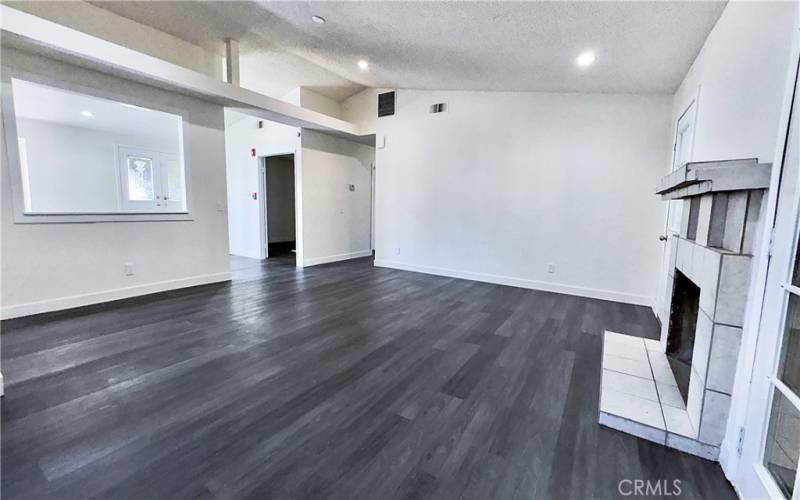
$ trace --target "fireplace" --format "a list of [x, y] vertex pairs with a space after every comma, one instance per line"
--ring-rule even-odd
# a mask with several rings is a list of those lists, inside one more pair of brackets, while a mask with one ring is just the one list
[[770, 165], [758, 163], [756, 159], [720, 161], [687, 163], [662, 179], [657, 191], [663, 199], [682, 204], [679, 233], [666, 238], [667, 274], [664, 281], [663, 298], [656, 304], [662, 323], [660, 340], [650, 339], [608, 331], [604, 332], [599, 421], [603, 425], [716, 461], [726, 430], [741, 339], [752, 262], [762, 225], [762, 201], [770, 180]]
[[684, 403], [688, 401], [689, 383], [695, 339], [695, 333], [698, 317], [700, 294], [700, 288], [680, 271], [676, 269], [674, 275], [674, 283], [670, 311], [666, 349], [667, 358]]

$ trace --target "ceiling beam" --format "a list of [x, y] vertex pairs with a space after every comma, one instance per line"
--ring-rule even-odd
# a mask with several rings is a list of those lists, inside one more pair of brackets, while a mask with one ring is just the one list
[[235, 86], [240, 86], [239, 55], [239, 44], [237, 40], [227, 38], [225, 44], [225, 49], [226, 57], [225, 61], [226, 65], [226, 81]]
[[76, 30], [0, 4], [0, 27], [3, 45], [42, 54], [52, 58], [198, 98], [232, 108], [248, 114], [287, 125], [311, 129], [363, 142], [366, 138], [355, 124], [221, 81], [192, 70]]

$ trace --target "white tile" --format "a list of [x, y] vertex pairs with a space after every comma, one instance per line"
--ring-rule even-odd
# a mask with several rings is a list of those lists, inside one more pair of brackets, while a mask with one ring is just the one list
[[609, 389], [603, 388], [601, 394], [600, 411], [606, 413], [631, 420], [661, 430], [665, 430], [665, 426], [660, 404], [650, 400], [641, 398]]
[[703, 404], [704, 390], [704, 385], [694, 369], [692, 369], [689, 384], [689, 388], [686, 405], [688, 414], [693, 427], [699, 429]]
[[712, 199], [713, 201], [713, 196], [709, 194], [701, 196], [698, 220], [698, 225], [697, 229], [696, 242], [700, 245], [704, 246], [707, 245], [709, 226], [710, 222]]
[[677, 246], [676, 268], [688, 276], [692, 276], [693, 272], [691, 267], [694, 247], [693, 243], [683, 239], [679, 239]]
[[708, 372], [706, 378], [706, 385], [709, 389], [731, 395], [740, 345], [742, 329], [734, 327], [715, 325], [714, 328]]
[[603, 369], [602, 378], [602, 387], [604, 391], [608, 389], [657, 402], [659, 401], [654, 381], [614, 371]]
[[613, 342], [617, 342], [626, 345], [639, 348], [643, 348], [644, 339], [640, 337], [629, 335], [619, 333], [606, 330], [605, 333], [605, 340]]
[[604, 354], [602, 365], [604, 369], [606, 369], [631, 375], [652, 380], [652, 375], [648, 361], [633, 359], [610, 355], [611, 354]]
[[750, 267], [751, 257], [744, 256], [723, 255], [714, 319], [715, 323], [722, 323], [735, 326], [742, 326], [750, 278]]
[[647, 350], [649, 351], [653, 351], [664, 352], [664, 350], [659, 340], [648, 339], [644, 339], [644, 343]]
[[703, 458], [716, 461], [719, 456], [719, 448], [717, 447], [701, 443], [695, 440], [674, 434], [668, 433], [666, 440], [666, 445], [671, 448], [675, 449]]
[[697, 372], [701, 379], [705, 380], [708, 364], [708, 360], [711, 347], [713, 328], [713, 324], [710, 318], [701, 309], [698, 313], [695, 330], [695, 335], [692, 359], [692, 366]]
[[624, 432], [628, 434], [660, 444], [665, 444], [666, 434], [664, 430], [658, 429], [645, 425], [611, 414], [600, 412], [599, 423], [604, 426]]
[[663, 352], [653, 351], [648, 351], [648, 354], [655, 382], [672, 385], [678, 387], [673, 373], [666, 356]]
[[708, 251], [705, 247], [695, 244], [692, 254], [692, 262], [691, 266], [692, 274], [691, 279], [697, 286], [702, 288], [701, 282], [703, 270], [705, 252]]
[[701, 289], [699, 304], [700, 308], [706, 312], [712, 319], [715, 311], [717, 291], [720, 267], [721, 254], [717, 251], [707, 248], [702, 249], [703, 261], [702, 267], [698, 275], [698, 284]]
[[677, 238], [668, 238], [667, 243], [671, 248], [669, 250], [669, 254], [672, 260], [670, 263], [669, 272], [670, 275], [674, 275], [674, 270], [677, 266], [677, 250], [678, 242]]
[[633, 346], [606, 338], [604, 342], [603, 353], [605, 355], [610, 355], [642, 361], [647, 361], [647, 352], [642, 341], [641, 347]]
[[720, 445], [724, 437], [727, 424], [728, 413], [730, 406], [730, 396], [712, 391], [705, 391], [702, 416], [700, 425], [699, 440], [704, 443], [716, 446]]
[[688, 228], [690, 219], [691, 205], [691, 199], [686, 197], [683, 201], [683, 206], [681, 212], [681, 223], [679, 233], [682, 238], [686, 238], [688, 233]]
[[667, 431], [676, 434], [691, 438], [696, 438], [697, 434], [691, 423], [686, 410], [681, 409], [668, 406], [662, 406], [662, 409]]
[[662, 405], [665, 405], [680, 409], [685, 410], [685, 404], [682, 396], [677, 386], [660, 383], [657, 382], [657, 389], [660, 401], [661, 401]]

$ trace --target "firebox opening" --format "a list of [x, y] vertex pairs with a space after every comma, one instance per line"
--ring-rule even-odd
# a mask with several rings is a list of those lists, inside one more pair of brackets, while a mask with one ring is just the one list
[[670, 314], [666, 353], [680, 392], [685, 402], [687, 401], [696, 326], [699, 308], [700, 288], [682, 273], [676, 269], [673, 290]]

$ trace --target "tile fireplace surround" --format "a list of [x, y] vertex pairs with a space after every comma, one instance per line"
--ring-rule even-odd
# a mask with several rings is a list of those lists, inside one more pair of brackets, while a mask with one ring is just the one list
[[[750, 278], [752, 257], [762, 218], [762, 200], [769, 185], [770, 165], [748, 159], [710, 162], [688, 163], [663, 179], [657, 190], [664, 200], [681, 200], [683, 205], [680, 234], [668, 239], [673, 260], [669, 268], [666, 301], [660, 341], [643, 339], [613, 332], [604, 335], [599, 420], [600, 424], [712, 460], [717, 460], [725, 431], [741, 338], [744, 313]], [[686, 401], [680, 392], [666, 352], [676, 269], [700, 289]]]

